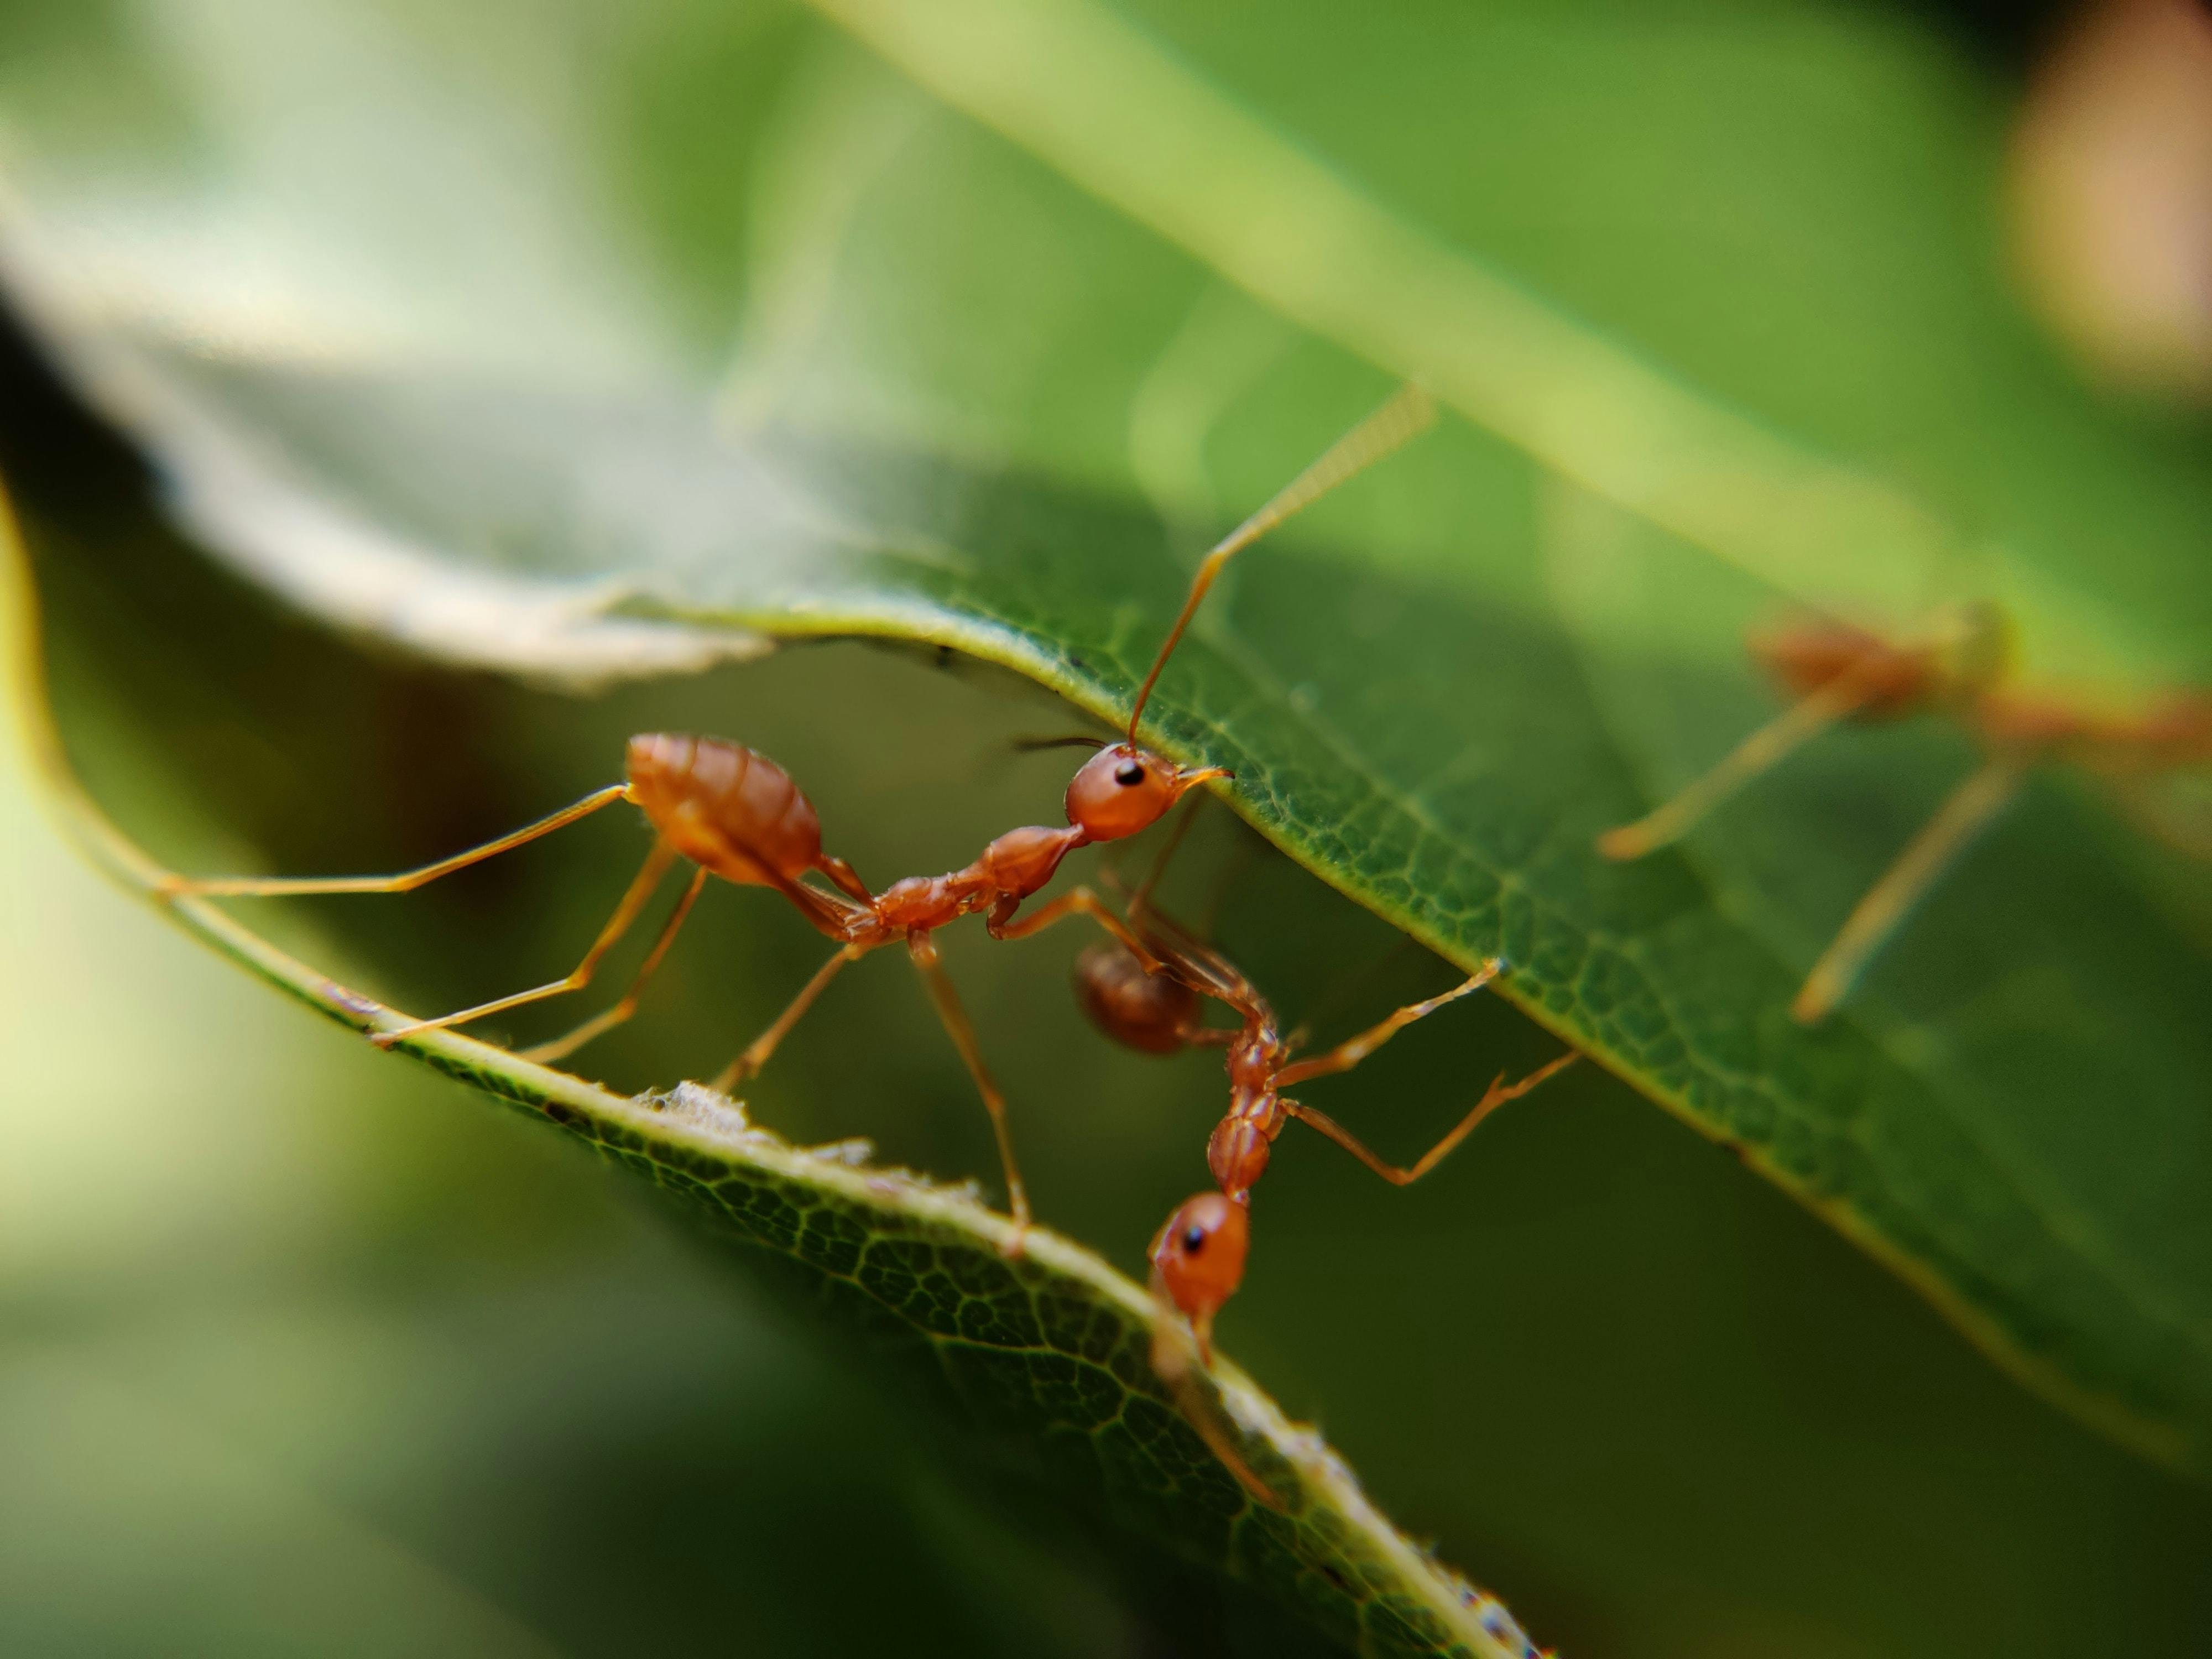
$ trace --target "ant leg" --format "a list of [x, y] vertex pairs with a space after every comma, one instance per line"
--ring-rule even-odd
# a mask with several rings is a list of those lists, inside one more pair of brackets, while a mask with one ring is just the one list
[[825, 854], [817, 860], [815, 866], [842, 891], [862, 904], [872, 903], [873, 896], [849, 864], [842, 859]]
[[1424, 1018], [1438, 1008], [1484, 987], [1504, 970], [1503, 960], [1492, 957], [1486, 961], [1481, 969], [1454, 989], [1400, 1009], [1374, 1026], [1322, 1054], [1285, 1068], [1275, 1075], [1274, 1087], [1287, 1088], [1316, 1077], [1344, 1072], [1352, 1068], [1404, 1027]]
[[1205, 796], [1198, 793], [1192, 798], [1191, 805], [1180, 813], [1169, 835], [1165, 837], [1148, 873], [1135, 890], [1127, 895], [1127, 908], [1132, 919], [1141, 927], [1149, 908], [1151, 898], [1166, 872], [1166, 869], [1185, 838]]
[[600, 961], [633, 923], [678, 854], [666, 841], [657, 840], [632, 884], [577, 967], [563, 978], [537, 988], [434, 1018], [370, 1034], [370, 1042], [384, 1049], [404, 1039], [431, 1030], [448, 1028], [585, 987]]
[[1010, 1256], [1020, 1254], [1023, 1234], [1030, 1222], [1030, 1206], [1013, 1152], [1004, 1098], [985, 1065], [974, 1032], [932, 938], [926, 933], [915, 933], [908, 939], [910, 957], [923, 976], [944, 1024], [971, 1073], [991, 1119], [1002, 1162], [1015, 1232], [1002, 1251]]
[[1285, 1058], [1303, 1049], [1313, 1038], [1313, 1028], [1324, 1013], [1345, 1004], [1351, 995], [1399, 955], [1417, 948], [1415, 940], [1402, 933], [1396, 935], [1389, 947], [1335, 975], [1285, 1039]]
[[1816, 1024], [1836, 1006], [1877, 950], [1953, 860], [2014, 798], [2022, 777], [2016, 762], [1996, 758], [1987, 763], [1964, 782], [1856, 905], [1837, 935], [1813, 968], [1790, 1008], [1800, 1023]]
[[[1187, 812], [1142, 887], [1132, 894], [1113, 870], [1101, 869], [1102, 878], [1127, 899], [1128, 919], [1150, 941], [1142, 946], [1132, 943], [1103, 910], [1092, 913], [1135, 954], [1148, 973], [1164, 970], [1249, 1017], [1262, 1005], [1257, 991], [1236, 967], [1182, 921], [1149, 903], [1149, 892], [1190, 818]], [[1227, 1047], [1238, 1035], [1233, 1030], [1196, 1027], [1186, 1035], [1186, 1042]], [[1158, 959], [1171, 957], [1172, 965]]]
[[1157, 922], [1200, 948], [1215, 930], [1221, 905], [1236, 874], [1249, 862], [1258, 838], [1249, 834], [1237, 841], [1227, 871], [1214, 884], [1205, 918], [1194, 927], [1180, 922], [1153, 908], [1152, 899], [1194, 819], [1210, 797], [1194, 793], [1164, 842], [1142, 882], [1132, 890], [1115, 868], [1103, 866], [1098, 872], [1104, 884], [1122, 897], [1128, 918], [1137, 927], [1148, 927]]
[[644, 988], [664, 958], [710, 873], [702, 866], [696, 872], [621, 999], [612, 1006], [561, 1037], [520, 1051], [521, 1059], [544, 1064], [560, 1060], [633, 1016]]
[[1466, 1117], [1408, 1169], [1387, 1164], [1327, 1115], [1290, 1100], [1281, 1102], [1287, 1114], [1325, 1134], [1382, 1177], [1398, 1186], [1408, 1185], [1431, 1170], [1497, 1108], [1523, 1096], [1580, 1057], [1571, 1051], [1509, 1086], [1501, 1073]]
[[1137, 957], [1148, 973], [1158, 971], [1163, 965], [1157, 955], [1087, 887], [1078, 887], [1017, 921], [1000, 922], [994, 917], [987, 919], [987, 927], [993, 938], [1004, 941], [1026, 938], [1079, 913], [1089, 915]]
[[1127, 731], [1133, 742], [1138, 721], [1160, 673], [1212, 585], [1231, 556], [1360, 471], [1390, 453], [1434, 423], [1434, 402], [1422, 388], [1408, 383], [1347, 433], [1209, 552], [1194, 575], [1181, 613], [1169, 632], [1135, 700]]
[[1599, 836], [1596, 848], [1608, 860], [1628, 860], [1640, 858], [1680, 838], [1718, 803], [1753, 776], [1775, 765], [1798, 747], [1845, 719], [1869, 701], [1874, 689], [1867, 674], [1841, 673], [1752, 733], [1719, 763], [1645, 817]]
[[780, 1044], [842, 969], [866, 953], [865, 947], [848, 944], [831, 957], [806, 983], [775, 1021], [713, 1079], [709, 1086], [726, 1094], [746, 1079], [758, 1073]]
[[571, 805], [514, 832], [432, 864], [390, 876], [325, 878], [191, 878], [175, 875], [164, 876], [157, 886], [161, 896], [227, 896], [406, 892], [550, 833], [628, 796], [628, 785], [611, 785]]

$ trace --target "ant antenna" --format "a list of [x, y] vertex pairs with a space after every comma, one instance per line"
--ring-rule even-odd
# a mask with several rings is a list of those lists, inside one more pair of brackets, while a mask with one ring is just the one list
[[1069, 747], [1086, 747], [1093, 750], [1103, 749], [1108, 745], [1108, 740], [1085, 734], [1071, 734], [1054, 737], [1032, 736], [1018, 737], [1011, 740], [1011, 746], [1016, 752], [1025, 753]]
[[1169, 632], [1136, 699], [1127, 726], [1127, 741], [1135, 744], [1139, 720], [1158, 677], [1200, 604], [1231, 557], [1341, 483], [1425, 431], [1436, 419], [1435, 403], [1423, 388], [1409, 383], [1340, 439], [1314, 463], [1212, 549], [1200, 566], [1180, 615]]

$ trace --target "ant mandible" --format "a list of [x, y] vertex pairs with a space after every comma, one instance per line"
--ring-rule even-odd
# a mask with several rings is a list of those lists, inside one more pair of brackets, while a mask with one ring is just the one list
[[1420, 389], [1407, 385], [1344, 436], [1207, 554], [1137, 695], [1122, 740], [1104, 745], [1075, 773], [1064, 798], [1068, 826], [1019, 828], [995, 838], [969, 866], [939, 876], [907, 878], [872, 893], [847, 862], [824, 852], [817, 811], [786, 771], [763, 754], [728, 739], [666, 733], [635, 736], [627, 744], [625, 779], [526, 827], [441, 860], [394, 875], [368, 877], [168, 878], [165, 895], [265, 896], [405, 892], [525, 844], [623, 799], [638, 806], [657, 833], [641, 868], [576, 968], [560, 980], [441, 1016], [372, 1033], [380, 1048], [583, 988], [679, 859], [696, 866], [688, 886], [617, 1003], [559, 1038], [522, 1051], [525, 1059], [556, 1061], [629, 1017], [710, 874], [735, 884], [773, 887], [838, 948], [781, 1015], [712, 1081], [725, 1091], [756, 1073], [842, 968], [883, 945], [903, 942], [989, 1113], [1003, 1167], [1017, 1249], [1031, 1213], [1012, 1149], [1003, 1100], [931, 935], [939, 927], [981, 912], [994, 939], [1022, 939], [1078, 913], [1090, 916], [1145, 963], [1157, 965], [1142, 944], [1089, 889], [1079, 887], [1017, 921], [1018, 906], [1048, 884], [1070, 851], [1137, 834], [1158, 820], [1197, 784], [1231, 775], [1221, 767], [1183, 768], [1139, 745], [1138, 727], [1152, 691], [1197, 608], [1230, 557], [1423, 430], [1434, 420], [1433, 404]]
[[1834, 1010], [1880, 949], [1948, 866], [2014, 800], [2029, 769], [2048, 761], [2075, 765], [2102, 777], [2155, 830], [2195, 856], [2212, 856], [2212, 846], [2158, 822], [2141, 789], [2156, 777], [2212, 763], [2212, 696], [2185, 690], [2135, 714], [2106, 715], [2055, 696], [2012, 689], [2009, 628], [1993, 604], [1956, 606], [1917, 636], [1891, 641], [1848, 623], [1817, 617], [1753, 636], [1749, 649], [1764, 672], [1797, 701], [1712, 768], [1642, 819], [1606, 832], [1596, 843], [1606, 857], [1638, 859], [1678, 839], [1726, 795], [1832, 725], [1846, 720], [1875, 724], [1929, 712], [1949, 714], [1977, 740], [1985, 757], [1856, 904], [1801, 988], [1790, 1011], [1801, 1023], [1814, 1024]]

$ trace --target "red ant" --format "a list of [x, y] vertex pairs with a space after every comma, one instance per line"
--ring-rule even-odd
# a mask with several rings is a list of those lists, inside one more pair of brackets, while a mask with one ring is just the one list
[[[1142, 955], [1115, 938], [1086, 947], [1075, 965], [1077, 1000], [1097, 1028], [1126, 1047], [1162, 1055], [1199, 1045], [1225, 1048], [1230, 1105], [1208, 1139], [1207, 1161], [1218, 1188], [1194, 1196], [1174, 1210], [1149, 1247], [1152, 1290], [1162, 1316], [1156, 1324], [1152, 1362], [1202, 1438], [1247, 1488], [1272, 1506], [1276, 1496], [1250, 1469], [1190, 1384], [1188, 1356], [1170, 1311], [1187, 1321], [1200, 1364], [1210, 1364], [1212, 1321], [1241, 1284], [1249, 1252], [1250, 1190], [1265, 1172], [1280, 1131], [1294, 1118], [1319, 1131], [1393, 1184], [1408, 1185], [1431, 1171], [1498, 1108], [1526, 1094], [1579, 1057], [1571, 1051], [1510, 1085], [1501, 1073], [1463, 1118], [1410, 1167], [1389, 1164], [1328, 1115], [1289, 1097], [1284, 1091], [1311, 1079], [1349, 1071], [1406, 1026], [1488, 984], [1505, 966], [1494, 957], [1453, 989], [1407, 1006], [1322, 1054], [1294, 1061], [1298, 1036], [1284, 1033], [1273, 1009], [1255, 987], [1220, 953], [1147, 904], [1141, 889], [1128, 904], [1130, 927], [1144, 939]], [[1210, 1026], [1200, 1018], [1200, 994], [1224, 1004], [1241, 1018], [1237, 1028]]]
[[[1199, 1046], [1224, 1048], [1231, 1104], [1209, 1138], [1206, 1157], [1218, 1188], [1187, 1200], [1164, 1224], [1150, 1252], [1155, 1290], [1189, 1320], [1202, 1358], [1209, 1358], [1213, 1317], [1240, 1285], [1248, 1250], [1249, 1194], [1270, 1162], [1273, 1143], [1291, 1120], [1306, 1122], [1391, 1183], [1407, 1186], [1432, 1170], [1496, 1109], [1527, 1093], [1578, 1057], [1571, 1051], [1510, 1085], [1501, 1073], [1462, 1120], [1410, 1166], [1392, 1165], [1325, 1114], [1283, 1092], [1312, 1079], [1348, 1072], [1405, 1027], [1490, 983], [1505, 967], [1493, 957], [1455, 988], [1408, 1006], [1321, 1054], [1296, 1061], [1297, 1036], [1285, 1035], [1271, 1006], [1254, 985], [1218, 951], [1198, 943], [1156, 911], [1147, 916], [1133, 906], [1132, 921], [1143, 939], [1142, 957], [1116, 939], [1087, 947], [1075, 969], [1078, 998], [1102, 1032], [1127, 1046], [1158, 1054]], [[1209, 1026], [1200, 1018], [1200, 994], [1224, 1003], [1242, 1018], [1238, 1028]]]
[[1987, 756], [1858, 902], [1811, 971], [1791, 1006], [1796, 1018], [1811, 1024], [1834, 1009], [1882, 945], [1950, 863], [2014, 798], [2029, 768], [2046, 761], [2080, 766], [2112, 784], [2154, 829], [2197, 856], [2212, 856], [2212, 848], [2157, 819], [2141, 788], [2151, 780], [2212, 761], [2212, 696], [2183, 691], [2137, 714], [2104, 715], [2056, 697], [2009, 689], [2010, 647], [2006, 620], [1992, 605], [1962, 605], [1922, 636], [1897, 642], [1840, 622], [1814, 618], [1753, 637], [1749, 648], [1763, 671], [1797, 702], [1642, 820], [1605, 832], [1597, 845], [1606, 857], [1638, 858], [1677, 839], [1731, 791], [1838, 721], [1881, 722], [1934, 711], [1959, 720]]
[[1009, 1137], [1003, 1097], [988, 1071], [932, 936], [935, 929], [979, 912], [994, 939], [1022, 939], [1079, 912], [1091, 917], [1149, 967], [1158, 965], [1141, 942], [1086, 888], [1079, 887], [1017, 921], [1017, 908], [1048, 882], [1066, 854], [1080, 847], [1133, 836], [1158, 821], [1198, 783], [1231, 775], [1221, 767], [1182, 768], [1138, 744], [1139, 724], [1153, 687], [1200, 602], [1231, 556], [1425, 428], [1434, 418], [1430, 399], [1409, 385], [1358, 425], [1207, 554], [1133, 703], [1123, 740], [1104, 745], [1077, 771], [1065, 794], [1067, 828], [1018, 828], [994, 839], [969, 866], [940, 876], [906, 878], [873, 894], [846, 861], [824, 853], [817, 811], [785, 770], [761, 753], [726, 739], [661, 733], [638, 735], [628, 743], [624, 781], [501, 838], [415, 870], [385, 877], [169, 878], [167, 894], [264, 896], [404, 892], [520, 846], [623, 799], [639, 806], [657, 833], [642, 867], [577, 967], [561, 980], [439, 1017], [379, 1030], [370, 1039], [380, 1047], [585, 988], [603, 957], [637, 919], [671, 866], [684, 858], [697, 869], [621, 1000], [560, 1038], [523, 1051], [526, 1059], [556, 1060], [629, 1017], [710, 873], [735, 884], [771, 886], [839, 947], [775, 1021], [713, 1081], [725, 1091], [757, 1072], [842, 968], [880, 946], [903, 942], [975, 1082], [993, 1123], [1008, 1191], [1015, 1250], [1031, 1213]]

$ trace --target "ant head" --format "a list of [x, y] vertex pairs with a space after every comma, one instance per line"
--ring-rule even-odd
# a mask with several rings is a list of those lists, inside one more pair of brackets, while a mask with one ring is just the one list
[[1073, 970], [1077, 1001], [1096, 1028], [1115, 1042], [1144, 1053], [1167, 1054], [1181, 1049], [1198, 1018], [1198, 993], [1168, 972], [1148, 973], [1135, 954], [1118, 940], [1106, 939], [1089, 946], [1079, 956]]
[[1245, 1206], [1217, 1192], [1206, 1192], [1188, 1200], [1172, 1214], [1154, 1243], [1152, 1252], [1155, 1283], [1195, 1326], [1203, 1330], [1240, 1285], [1249, 1247], [1249, 1216]]
[[1138, 833], [1158, 820], [1189, 789], [1205, 780], [1233, 775], [1220, 768], [1183, 769], [1126, 740], [1101, 749], [1073, 777], [1066, 793], [1066, 818], [1093, 842], [1119, 839]]

